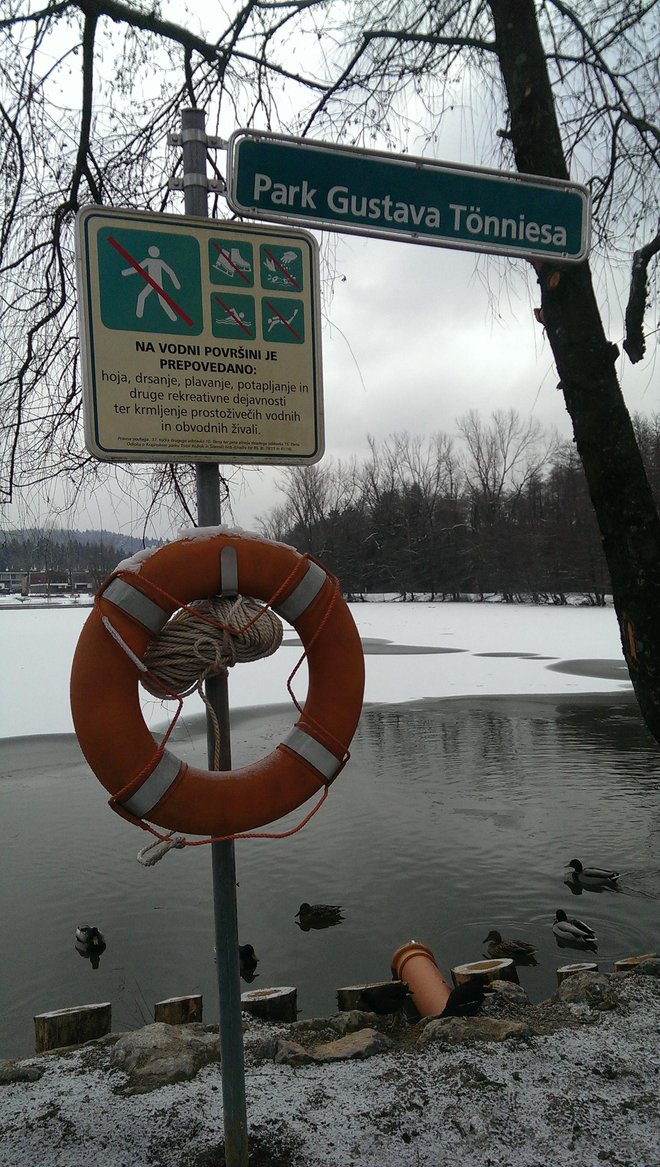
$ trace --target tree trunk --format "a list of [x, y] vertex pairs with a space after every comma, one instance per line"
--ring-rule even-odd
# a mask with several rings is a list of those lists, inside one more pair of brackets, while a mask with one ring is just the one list
[[[536, 264], [541, 292], [542, 316], [559, 374], [562, 389], [603, 542], [621, 634], [622, 647], [641, 712], [653, 736], [660, 740], [660, 521], [615, 371], [617, 348], [607, 340], [595, 298], [588, 262], [570, 266], [549, 261]], [[512, 143], [519, 172], [565, 179], [568, 174], [533, 0], [488, 0], [494, 21], [498, 57], [508, 98]]]

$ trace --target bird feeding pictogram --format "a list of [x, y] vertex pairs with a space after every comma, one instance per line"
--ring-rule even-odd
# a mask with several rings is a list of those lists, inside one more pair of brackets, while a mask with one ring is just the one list
[[302, 251], [298, 248], [262, 244], [260, 248], [260, 274], [262, 287], [266, 289], [278, 289], [282, 291], [299, 292], [303, 291], [303, 272]]
[[100, 303], [102, 321], [107, 328], [123, 331], [152, 332], [192, 336], [199, 335], [203, 327], [199, 245], [193, 236], [181, 234], [154, 234], [141, 230], [104, 228], [99, 231], [98, 246]]

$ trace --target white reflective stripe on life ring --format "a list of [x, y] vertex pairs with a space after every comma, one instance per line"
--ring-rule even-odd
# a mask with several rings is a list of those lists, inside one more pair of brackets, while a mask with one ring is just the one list
[[287, 598], [273, 606], [273, 610], [292, 625], [306, 609], [320, 591], [328, 577], [325, 571], [315, 563], [309, 561], [307, 571], [300, 582]]
[[147, 775], [139, 788], [131, 795], [129, 799], [121, 803], [126, 810], [138, 818], [144, 818], [168, 791], [178, 775], [183, 763], [173, 754], [166, 749], [154, 769]]
[[103, 597], [135, 619], [153, 634], [158, 634], [170, 618], [170, 612], [166, 611], [140, 590], [124, 579], [115, 576], [102, 593]]
[[312, 765], [325, 779], [328, 784], [335, 778], [342, 767], [344, 759], [340, 759], [308, 733], [298, 726], [294, 726], [282, 743]]

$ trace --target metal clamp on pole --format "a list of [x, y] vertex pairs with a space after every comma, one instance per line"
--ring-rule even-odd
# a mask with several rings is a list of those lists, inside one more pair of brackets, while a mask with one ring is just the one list
[[198, 140], [203, 141], [208, 149], [227, 149], [228, 145], [228, 141], [221, 137], [206, 135], [204, 131], [195, 127], [191, 127], [180, 133], [169, 133], [167, 136], [167, 144], [173, 146], [182, 146], [185, 140]]

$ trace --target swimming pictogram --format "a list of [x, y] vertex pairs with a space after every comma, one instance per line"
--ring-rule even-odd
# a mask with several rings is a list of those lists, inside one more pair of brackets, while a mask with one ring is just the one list
[[233, 337], [240, 339], [254, 339], [256, 334], [256, 322], [255, 305], [253, 297], [245, 295], [231, 295], [214, 292], [211, 298], [212, 328], [214, 336], [226, 338]]

